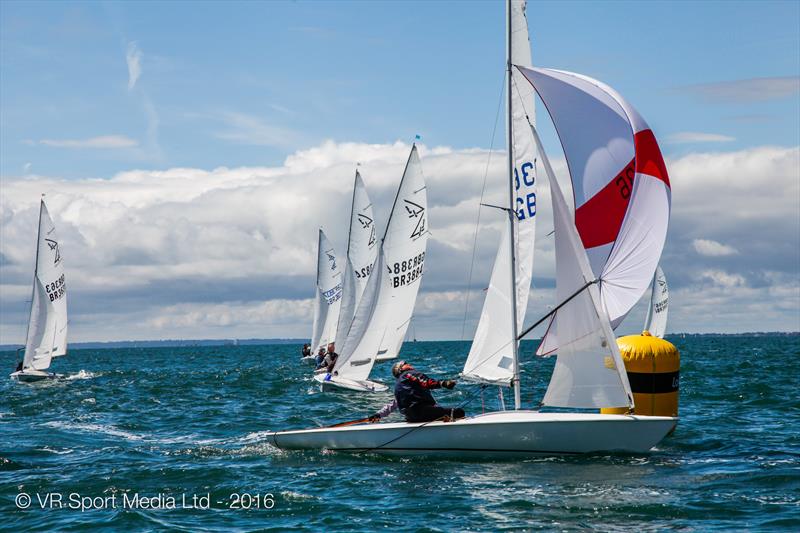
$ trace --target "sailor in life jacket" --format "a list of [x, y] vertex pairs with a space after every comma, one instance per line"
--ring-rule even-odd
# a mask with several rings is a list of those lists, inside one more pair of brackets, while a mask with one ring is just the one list
[[437, 420], [450, 421], [465, 417], [465, 413], [462, 408], [450, 408], [441, 406], [437, 404], [430, 391], [439, 388], [452, 389], [457, 383], [453, 380], [439, 380], [433, 379], [414, 369], [413, 366], [404, 361], [400, 361], [392, 367], [392, 372], [396, 380], [394, 392], [395, 399], [369, 418], [369, 422], [377, 422], [386, 417], [396, 410], [404, 414], [407, 422], [428, 422]]
[[318, 364], [317, 369], [325, 369], [326, 372], [329, 373], [333, 372], [333, 369], [338, 358], [338, 353], [335, 352], [335, 344], [330, 342], [327, 346], [327, 353], [321, 363]]

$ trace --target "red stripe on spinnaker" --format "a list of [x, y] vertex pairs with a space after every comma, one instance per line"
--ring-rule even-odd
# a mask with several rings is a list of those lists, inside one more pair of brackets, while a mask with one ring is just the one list
[[636, 166], [636, 172], [649, 175], [659, 179], [670, 188], [670, 184], [664, 160], [657, 142], [651, 129], [647, 129], [639, 132], [634, 135], [635, 154]]
[[575, 213], [575, 223], [585, 249], [592, 248], [610, 243], [616, 239], [625, 216], [633, 186], [635, 174], [635, 160], [632, 159], [628, 165], [601, 190], [577, 209]]

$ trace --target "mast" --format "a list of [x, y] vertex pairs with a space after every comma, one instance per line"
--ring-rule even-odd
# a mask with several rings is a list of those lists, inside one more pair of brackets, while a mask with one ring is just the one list
[[[38, 266], [39, 250], [41, 235], [41, 223], [44, 201], [43, 199], [44, 195], [43, 193], [40, 202], [40, 210], [38, 220], [37, 229], [36, 252], [35, 257], [34, 272], [31, 295], [30, 310], [29, 314], [32, 315], [34, 302], [36, 295], [35, 288], [38, 276]], [[26, 335], [25, 346], [25, 350], [23, 353], [23, 361], [27, 355], [31, 324], [31, 315], [29, 319]], [[23, 364], [23, 370], [25, 368]]]
[[516, 267], [516, 243], [514, 217], [516, 213], [515, 208], [515, 201], [513, 144], [512, 73], [512, 0], [507, 0], [507, 7], [507, 147], [508, 169], [509, 208], [510, 252], [511, 284], [511, 298], [513, 366], [513, 377], [512, 382], [514, 390], [514, 399], [515, 409], [519, 410], [521, 406], [519, 356], [517, 337], [518, 335], [517, 312]]
[[351, 210], [350, 223], [348, 232], [347, 247], [345, 259], [345, 264], [349, 258], [350, 246], [352, 231], [353, 221], [355, 202], [356, 189], [359, 173], [357, 169], [355, 173], [353, 191], [351, 203]]

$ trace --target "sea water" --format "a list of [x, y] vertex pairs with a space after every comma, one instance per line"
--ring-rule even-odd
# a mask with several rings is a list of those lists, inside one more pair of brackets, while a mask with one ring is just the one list
[[[23, 384], [0, 378], [0, 529], [10, 531], [39, 530], [135, 531], [368, 530], [410, 529], [424, 531], [597, 528], [603, 530], [800, 530], [800, 336], [669, 336], [681, 351], [680, 421], [676, 431], [649, 454], [521, 458], [503, 461], [462, 461], [276, 450], [264, 436], [269, 430], [314, 427], [368, 416], [391, 398], [390, 393], [321, 392], [311, 377], [311, 367], [300, 363], [300, 346], [284, 345], [78, 350], [54, 361], [52, 369], [67, 376], [56, 382]], [[401, 356], [435, 378], [455, 377], [462, 367], [470, 344], [462, 342], [407, 342]], [[534, 343], [524, 342], [522, 399], [525, 407], [536, 407], [543, 394], [554, 360], [533, 358]], [[456, 405], [471, 398], [465, 410], [472, 414], [499, 407], [495, 388], [480, 396], [472, 385], [460, 384], [452, 391], [436, 391], [442, 404]], [[374, 378], [391, 382], [390, 363], [381, 363], [373, 371]], [[13, 351], [0, 354], [9, 373], [16, 366]]]

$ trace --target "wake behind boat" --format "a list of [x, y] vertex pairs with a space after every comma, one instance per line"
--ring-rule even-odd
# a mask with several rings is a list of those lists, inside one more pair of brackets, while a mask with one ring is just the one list
[[30, 314], [23, 359], [20, 366], [10, 377], [23, 382], [33, 382], [59, 377], [55, 374], [47, 371], [53, 358], [67, 354], [67, 302], [63, 260], [54, 225], [42, 198], [40, 205], [36, 255]]

